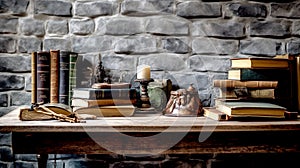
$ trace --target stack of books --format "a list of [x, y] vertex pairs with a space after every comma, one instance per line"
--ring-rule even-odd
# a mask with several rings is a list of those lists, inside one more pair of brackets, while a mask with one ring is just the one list
[[215, 100], [215, 107], [205, 108], [204, 107], [205, 115], [216, 120], [226, 120], [230, 118], [253, 117], [284, 118], [286, 111], [295, 111], [297, 107], [297, 81], [295, 73], [294, 59], [283, 58], [250, 57], [252, 58], [231, 58], [231, 68], [228, 72], [228, 79], [214, 80], [213, 86], [218, 89], [220, 94]]
[[72, 94], [72, 90], [76, 85], [76, 62], [78, 57], [78, 53], [66, 51], [54, 50], [44, 51], [32, 52], [31, 57], [31, 65], [32, 81], [31, 79], [32, 87], [32, 103], [59, 103], [69, 105]]
[[[74, 113], [81, 114], [89, 114], [94, 115], [98, 117], [115, 117], [120, 116], [120, 117], [124, 116], [125, 117], [133, 115], [136, 109], [137, 97], [137, 92], [135, 88], [130, 88], [130, 85], [123, 85], [124, 87], [113, 87], [109, 88], [105, 87], [91, 88], [74, 88], [71, 103], [72, 108]], [[117, 84], [118, 86], [122, 85]]]

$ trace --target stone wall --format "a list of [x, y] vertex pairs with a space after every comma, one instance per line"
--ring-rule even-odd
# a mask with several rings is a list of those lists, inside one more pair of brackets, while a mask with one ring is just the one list
[[[230, 66], [229, 58], [233, 57], [262, 56], [270, 57], [275, 55], [288, 53], [295, 55], [300, 53], [300, 1], [280, 0], [233, 1], [229, 0], [216, 1], [200, 0], [98, 0], [88, 1], [66, 0], [0, 0], [0, 116], [17, 106], [30, 103], [31, 92], [30, 53], [34, 51], [57, 49], [78, 52], [82, 62], [89, 62], [95, 66], [100, 53], [105, 69], [109, 70], [112, 80], [130, 82], [135, 78], [136, 67], [141, 64], [150, 64], [152, 78], [160, 79], [165, 78], [171, 79], [174, 85], [185, 88], [191, 83], [198, 89], [201, 100], [205, 106], [212, 106], [215, 95], [211, 80], [226, 78], [226, 73]], [[26, 157], [12, 155], [10, 146], [2, 142], [10, 137], [6, 134], [1, 134], [1, 164], [11, 166], [13, 161], [16, 165], [23, 164], [31, 164], [32, 159], [21, 163], [20, 160], [27, 160]], [[200, 161], [190, 167], [196, 167], [205, 163]], [[61, 159], [57, 164], [66, 163]], [[163, 156], [163, 161], [168, 156]]]

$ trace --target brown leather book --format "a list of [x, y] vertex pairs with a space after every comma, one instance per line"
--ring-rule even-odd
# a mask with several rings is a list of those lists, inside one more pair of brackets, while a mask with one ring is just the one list
[[50, 52], [48, 51], [39, 51], [41, 52], [37, 52], [37, 77], [36, 81], [37, 87], [37, 103], [49, 103], [50, 101]]
[[59, 50], [50, 50], [50, 70], [51, 68], [50, 75], [50, 103], [58, 103], [59, 91]]
[[278, 84], [278, 81], [243, 81], [235, 80], [223, 79], [213, 80], [213, 85], [214, 87], [227, 88], [243, 87], [252, 88], [276, 88]]

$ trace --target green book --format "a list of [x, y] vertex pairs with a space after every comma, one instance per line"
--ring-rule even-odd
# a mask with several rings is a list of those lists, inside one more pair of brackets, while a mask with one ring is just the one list
[[69, 104], [71, 104], [71, 100], [73, 95], [73, 89], [76, 88], [76, 63], [78, 56], [78, 54], [74, 52], [70, 52], [69, 59], [69, 94], [68, 98], [69, 100]]
[[286, 80], [290, 73], [289, 69], [254, 69], [246, 68], [243, 68], [239, 69], [232, 69], [228, 70], [228, 79], [234, 80], [247, 81], [263, 80], [267, 81], [271, 81]]
[[234, 115], [245, 116], [252, 116], [250, 117], [257, 116], [266, 116], [283, 117], [285, 112], [286, 108], [275, 104], [264, 102], [248, 102], [240, 101], [237, 101], [233, 102], [224, 102], [216, 107], [216, 109], [230, 116]]

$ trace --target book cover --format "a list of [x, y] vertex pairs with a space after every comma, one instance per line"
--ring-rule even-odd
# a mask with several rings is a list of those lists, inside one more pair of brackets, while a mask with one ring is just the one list
[[37, 65], [37, 52], [32, 52], [31, 55], [31, 83], [32, 87], [31, 92], [31, 103], [33, 104], [37, 103], [37, 80], [36, 82], [37, 78], [37, 69], [36, 71]]
[[126, 99], [132, 99], [137, 98], [137, 93], [136, 89], [132, 88], [124, 89], [105, 89], [87, 88], [74, 88], [73, 91], [73, 98], [92, 99], [121, 99], [119, 98]]
[[277, 95], [276, 90], [277, 89], [263, 89], [257, 88], [259, 89], [251, 88], [230, 88], [226, 89], [222, 88], [218, 88], [219, 96], [217, 97], [222, 98], [252, 98], [271, 99], [275, 99]]
[[122, 105], [135, 105], [137, 100], [138, 99], [98, 99], [96, 100], [86, 99], [75, 98], [71, 100], [71, 106], [89, 107], [98, 106], [105, 106]]
[[69, 52], [67, 51], [60, 51], [59, 70], [59, 103], [60, 103], [64, 104], [69, 105], [69, 69], [69, 60], [70, 62], [69, 56]]
[[248, 58], [231, 58], [231, 68], [284, 68], [288, 69], [289, 67], [289, 59], [279, 58], [260, 57], [250, 57]]
[[69, 94], [68, 96], [69, 100], [69, 104], [71, 103], [71, 99], [73, 94], [73, 88], [76, 88], [76, 63], [78, 56], [78, 54], [74, 52], [70, 52], [69, 59], [69, 86], [68, 90]]
[[136, 107], [132, 105], [123, 105], [121, 106], [109, 106], [91, 107], [73, 107], [73, 112], [74, 112], [80, 115], [81, 114], [85, 114], [94, 115], [98, 117], [128, 117], [134, 115], [135, 110], [136, 112]]
[[288, 69], [255, 69], [245, 68], [242, 68], [238, 69], [232, 69], [228, 70], [228, 79], [234, 80], [247, 81], [251, 81], [260, 80], [269, 81], [286, 80], [286, 77], [288, 77], [290, 72]]
[[284, 116], [284, 111], [285, 113], [286, 108], [275, 104], [264, 102], [250, 102], [240, 101], [237, 101], [233, 102], [223, 102], [223, 103], [216, 106], [216, 109], [230, 116], [232, 115], [247, 116]]
[[237, 80], [223, 79], [217, 79], [213, 80], [213, 85], [214, 87], [225, 88], [234, 88], [239, 87], [256, 88], [276, 88], [278, 85], [278, 81], [241, 81]]
[[37, 90], [37, 103], [41, 103], [41, 102], [45, 103], [49, 103], [50, 101], [50, 53], [47, 51], [39, 51], [41, 52], [37, 52], [37, 74], [36, 78]]
[[59, 93], [59, 56], [59, 50], [50, 50], [50, 84], [50, 103], [58, 103]]

